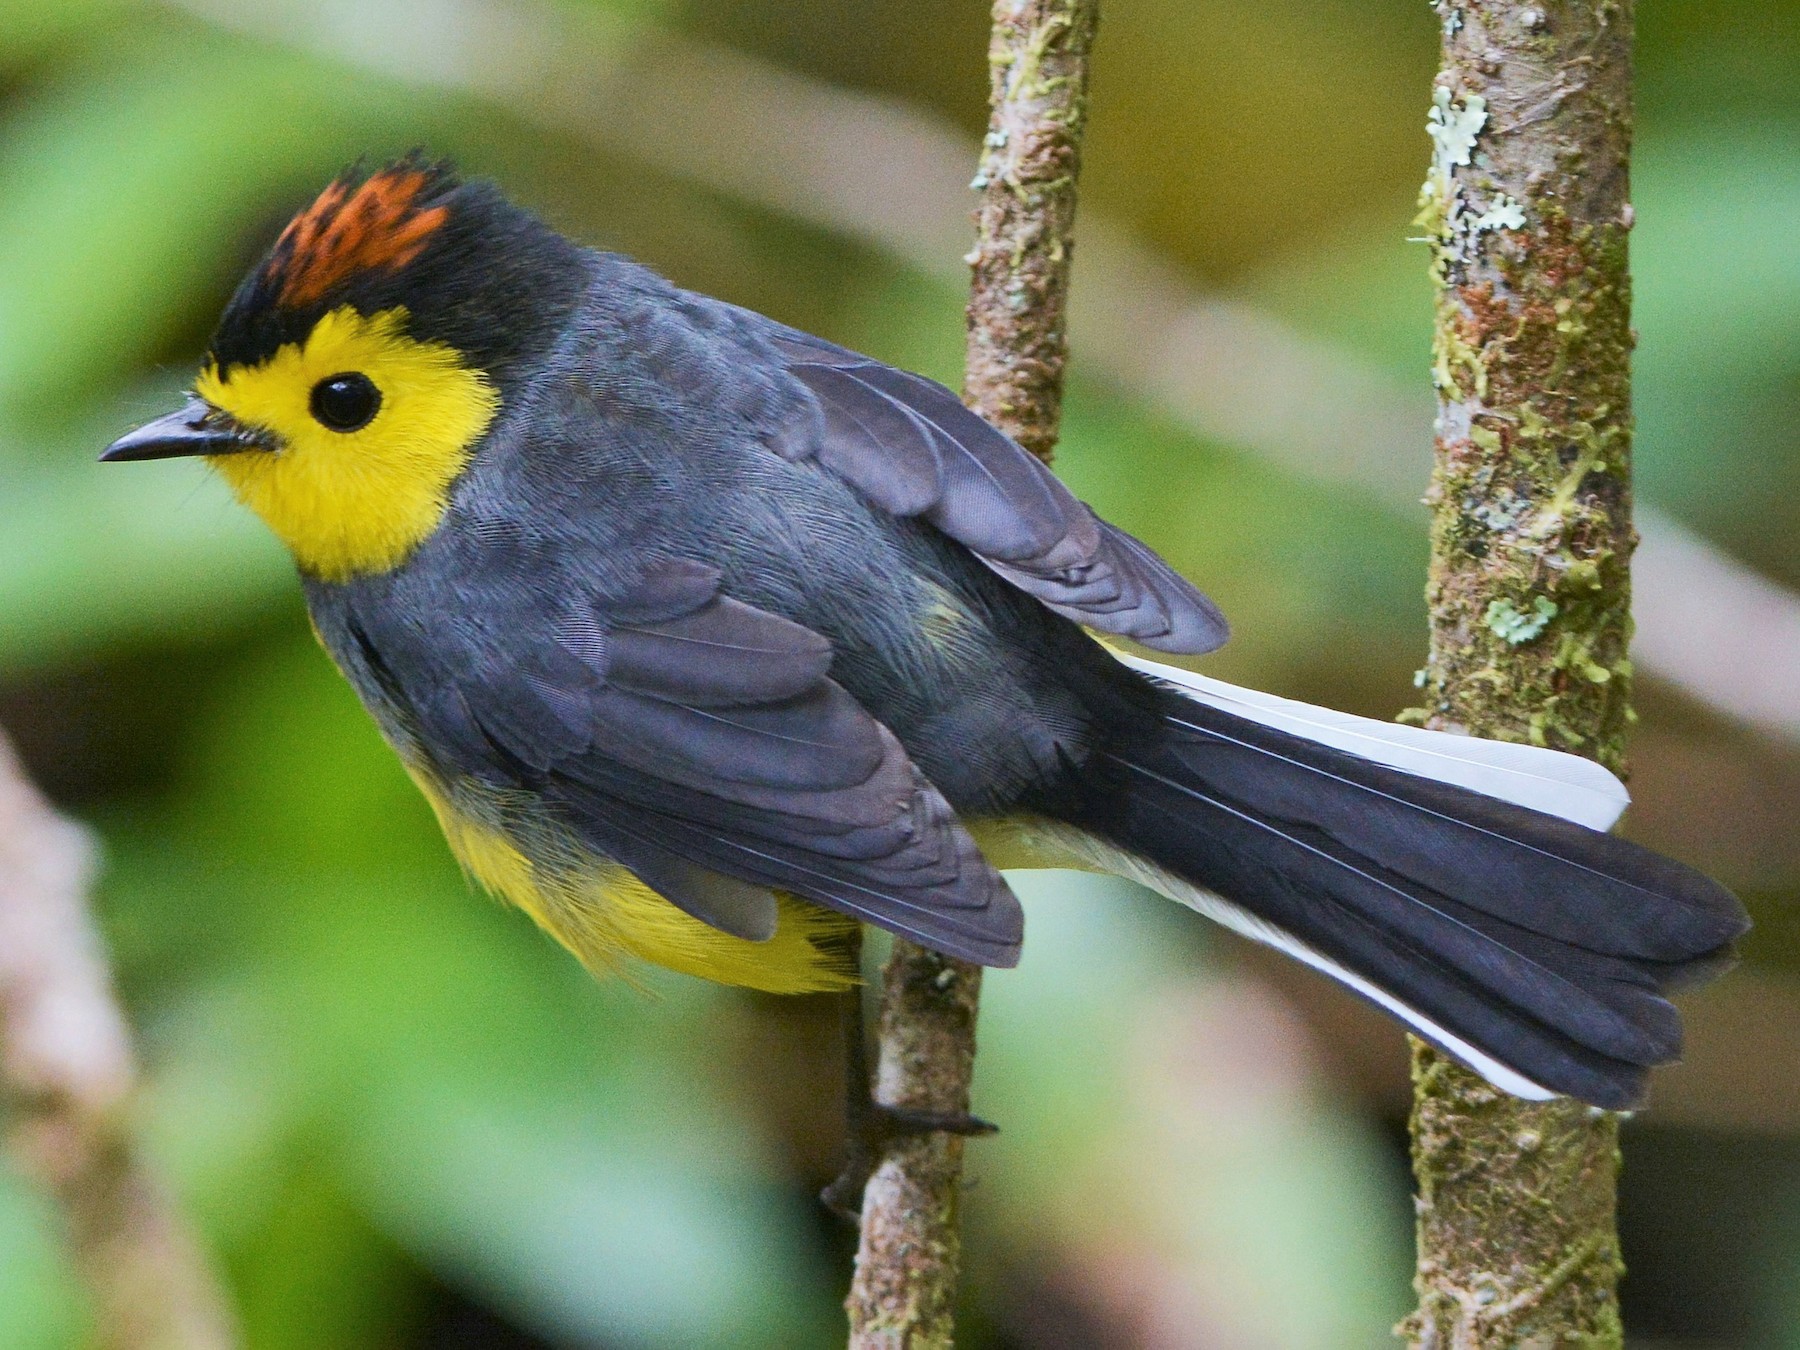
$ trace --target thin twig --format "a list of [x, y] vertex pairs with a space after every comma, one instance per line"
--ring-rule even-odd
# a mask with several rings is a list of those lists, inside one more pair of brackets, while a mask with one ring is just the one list
[[[1438, 727], [1547, 745], [1621, 767], [1632, 670], [1626, 651], [1630, 627], [1631, 486], [1629, 204], [1632, 10], [1630, 0], [1444, 0], [1443, 59], [1429, 119], [1436, 152], [1421, 202], [1437, 286], [1434, 374], [1439, 404], [1431, 575], [1431, 647], [1418, 719]], [[1415, 1043], [1414, 1165], [1418, 1180], [1418, 1309], [1401, 1328], [1418, 1348], [1580, 1344], [1600, 1350], [1621, 1345], [1616, 1224], [1617, 1117], [1568, 1100], [1531, 1104], [1507, 1096], [1424, 1045]]]
[[[1047, 460], [1056, 442], [1067, 348], [1066, 312], [1081, 137], [1085, 122], [1088, 58], [1097, 22], [1098, 0], [995, 0], [989, 57], [992, 80], [991, 121], [975, 186], [981, 190], [972, 272], [965, 399], [972, 409]], [[856, 1273], [847, 1303], [852, 1350], [931, 1350], [952, 1345], [960, 1262], [959, 1200], [964, 1140], [940, 1133], [898, 1140], [865, 1189]], [[898, 940], [885, 970], [875, 1096], [884, 1104], [957, 1114], [969, 1112], [981, 969]]]
[[113, 994], [103, 950], [85, 904], [98, 853], [87, 831], [58, 815], [29, 782], [4, 736], [0, 736], [0, 1085], [10, 1116], [6, 1142], [12, 1157], [58, 1201], [66, 1218], [75, 1263], [94, 1297], [94, 1344], [105, 1350], [228, 1350], [236, 1341], [223, 1297], [197, 1246], [160, 1186], [142, 1164], [128, 1126], [137, 1075], [128, 1030]]

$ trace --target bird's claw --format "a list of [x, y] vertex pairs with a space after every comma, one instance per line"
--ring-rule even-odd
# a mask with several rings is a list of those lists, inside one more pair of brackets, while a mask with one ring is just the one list
[[[860, 1207], [866, 1185], [895, 1140], [941, 1133], [970, 1137], [996, 1134], [998, 1127], [967, 1112], [946, 1112], [882, 1103], [874, 1100], [861, 989], [848, 990], [842, 1003], [846, 1078], [847, 1157], [842, 1171], [820, 1194], [821, 1201], [835, 1214], [852, 1225], [860, 1223]], [[857, 929], [852, 940], [851, 961], [860, 966], [861, 932]]]
[[851, 1103], [846, 1162], [842, 1171], [820, 1194], [821, 1201], [835, 1214], [850, 1224], [860, 1223], [860, 1204], [866, 1185], [894, 1140], [942, 1133], [972, 1138], [999, 1133], [997, 1125], [966, 1112], [942, 1112], [902, 1106], [892, 1106], [871, 1100]]

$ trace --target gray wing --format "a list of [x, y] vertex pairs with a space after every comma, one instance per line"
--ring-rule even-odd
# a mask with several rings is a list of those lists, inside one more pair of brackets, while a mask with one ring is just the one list
[[[895, 738], [828, 677], [832, 647], [811, 629], [721, 595], [716, 569], [679, 560], [652, 569], [627, 597], [598, 606], [575, 598], [551, 618], [464, 630], [453, 615], [426, 636], [364, 615], [353, 621], [353, 637], [378, 680], [392, 684], [450, 768], [501, 788], [526, 788], [552, 807], [590, 844], [692, 915], [741, 937], [767, 938], [775, 928], [774, 887], [876, 924], [947, 954], [989, 965], [1016, 964], [1024, 919], [1017, 900]], [[482, 647], [481, 632], [532, 635], [499, 651]]]
[[823, 423], [782, 439], [775, 448], [791, 460], [812, 459], [848, 481], [879, 507], [895, 515], [922, 517], [967, 548], [989, 568], [1067, 618], [1169, 652], [1204, 653], [1225, 643], [1229, 627], [1216, 605], [1140, 541], [1102, 520], [1064, 486], [1044, 464], [972, 412], [944, 386], [793, 330], [778, 327], [766, 337], [817, 402]]

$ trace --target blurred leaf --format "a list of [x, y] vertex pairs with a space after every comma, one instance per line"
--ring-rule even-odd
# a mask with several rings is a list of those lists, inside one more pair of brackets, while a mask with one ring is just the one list
[[[1061, 1258], [1094, 1261], [1092, 1246], [1118, 1234], [1117, 1265], [1092, 1268], [1091, 1281], [1135, 1287], [1125, 1264], [1142, 1262], [1141, 1276], [1207, 1313], [1218, 1342], [1290, 1347], [1381, 1345], [1404, 1306], [1410, 1232], [1385, 1149], [1366, 1124], [1333, 1107], [1306, 1074], [1304, 1046], [1287, 1048], [1276, 1037], [1301, 1035], [1290, 1013], [1287, 1028], [1249, 1024], [1256, 1007], [1231, 1001], [1244, 982], [1203, 961], [1177, 935], [1186, 924], [1197, 939], [1201, 921], [1118, 879], [1041, 872], [1012, 875], [1030, 914], [1031, 937], [1018, 970], [993, 972], [984, 983], [979, 1112], [998, 1115], [1003, 1133], [977, 1147], [971, 1223], [1034, 1262], [1056, 1257], [1057, 1234], [1076, 1245]], [[1180, 1025], [1213, 1000], [1222, 1021], [1194, 1029]], [[1225, 1042], [1191, 1043], [1197, 1031]]]
[[365, 85], [302, 57], [230, 39], [185, 23], [144, 21], [103, 31], [86, 58], [60, 68], [58, 83], [11, 112], [0, 145], [0, 284], [0, 418], [15, 427], [55, 425], [68, 417], [71, 396], [110, 383], [188, 330], [199, 299], [224, 293], [244, 259], [243, 240], [266, 212], [278, 209], [348, 160], [418, 123], [415, 108], [373, 95]]
[[72, 1350], [81, 1342], [85, 1319], [85, 1301], [59, 1245], [61, 1227], [46, 1201], [34, 1192], [8, 1167], [0, 1165], [0, 1345], [10, 1350]]
[[245, 1342], [257, 1350], [356, 1350], [403, 1344], [418, 1312], [409, 1262], [350, 1200], [335, 1177], [321, 1165], [302, 1165], [293, 1172], [261, 1230], [231, 1273]]
[[45, 59], [64, 43], [90, 32], [134, 8], [131, 0], [5, 0], [0, 5], [0, 72]]
[[22, 451], [9, 455], [6, 437], [0, 435], [0, 673], [43, 665], [112, 643], [222, 634], [268, 611], [276, 596], [294, 587], [292, 564], [268, 532], [230, 499], [222, 483], [196, 461], [177, 461], [134, 472], [135, 466], [98, 466], [93, 456], [131, 420], [119, 417], [85, 437], [70, 438], [26, 468]]
[[1800, 251], [1794, 247], [1794, 221], [1800, 218], [1800, 122], [1782, 124], [1705, 124], [1665, 129], [1660, 137], [1644, 137], [1634, 165], [1634, 197], [1639, 219], [1633, 234], [1636, 324], [1642, 334], [1636, 361], [1635, 401], [1639, 423], [1639, 472], [1645, 491], [1677, 504], [1712, 533], [1749, 544], [1746, 554], [1800, 581], [1800, 553], [1791, 536], [1789, 503], [1800, 485]]
[[215, 675], [215, 687], [195, 692], [204, 709], [181, 775], [191, 787], [175, 829], [185, 837], [211, 840], [218, 861], [262, 869], [317, 866], [323, 859], [342, 872], [361, 866], [393, 867], [410, 863], [449, 870], [448, 853], [430, 809], [354, 693], [297, 615], [276, 640]]
[[834, 1320], [809, 1256], [803, 1218], [772, 1191], [758, 1145], [729, 1114], [709, 1071], [707, 1024], [721, 1004], [714, 992], [683, 981], [654, 1005], [617, 981], [599, 986], [519, 917], [465, 894], [443, 874], [246, 879], [265, 894], [253, 916], [256, 977], [238, 984], [226, 1018], [188, 1014], [162, 1029], [163, 1055], [177, 1067], [162, 1078], [156, 1100], [163, 1154], [193, 1192], [242, 1199], [207, 1173], [224, 1161], [253, 1164], [259, 1150], [242, 1147], [242, 1125], [206, 1085], [216, 1080], [248, 1090], [250, 1102], [286, 1102], [289, 1129], [315, 1139], [349, 1197], [418, 1258], [547, 1333], [588, 1343], [682, 1346], [784, 1346], [817, 1343]]

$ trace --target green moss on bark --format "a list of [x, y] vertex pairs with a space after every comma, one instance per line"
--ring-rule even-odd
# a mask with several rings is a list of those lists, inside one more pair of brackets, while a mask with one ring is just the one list
[[[1623, 1335], [1615, 1288], [1623, 1271], [1615, 1231], [1613, 1196], [1618, 1161], [1616, 1117], [1569, 1101], [1528, 1107], [1433, 1051], [1415, 1043], [1412, 1127], [1416, 1153], [1432, 1161], [1419, 1171], [1420, 1307], [1400, 1328], [1421, 1350], [1472, 1350], [1476, 1347], [1618, 1347]], [[1497, 1185], [1495, 1160], [1503, 1160], [1505, 1185]]]
[[[1419, 705], [1404, 720], [1581, 753], [1620, 770], [1630, 711], [1630, 397], [1629, 166], [1631, 5], [1541, 0], [1529, 4], [1441, 0], [1445, 52], [1429, 122], [1437, 152], [1420, 201], [1437, 291], [1433, 378], [1439, 394], [1430, 576], [1431, 641]], [[1420, 1044], [1415, 1051], [1414, 1164], [1419, 1183], [1417, 1310], [1399, 1329], [1416, 1347], [1620, 1346], [1616, 1287], [1621, 1271], [1614, 1221], [1617, 1119], [1572, 1102], [1523, 1103]]]
[[[1575, 224], [1556, 204], [1544, 201], [1523, 230], [1480, 242], [1480, 256], [1439, 260], [1439, 358], [1441, 410], [1437, 460], [1427, 501], [1433, 508], [1433, 563], [1427, 590], [1434, 630], [1422, 706], [1409, 712], [1409, 720], [1586, 753], [1620, 768], [1630, 689], [1628, 563], [1634, 539], [1630, 524], [1629, 293], [1624, 227]], [[1525, 642], [1488, 618], [1496, 603], [1513, 613], [1546, 617]]]

